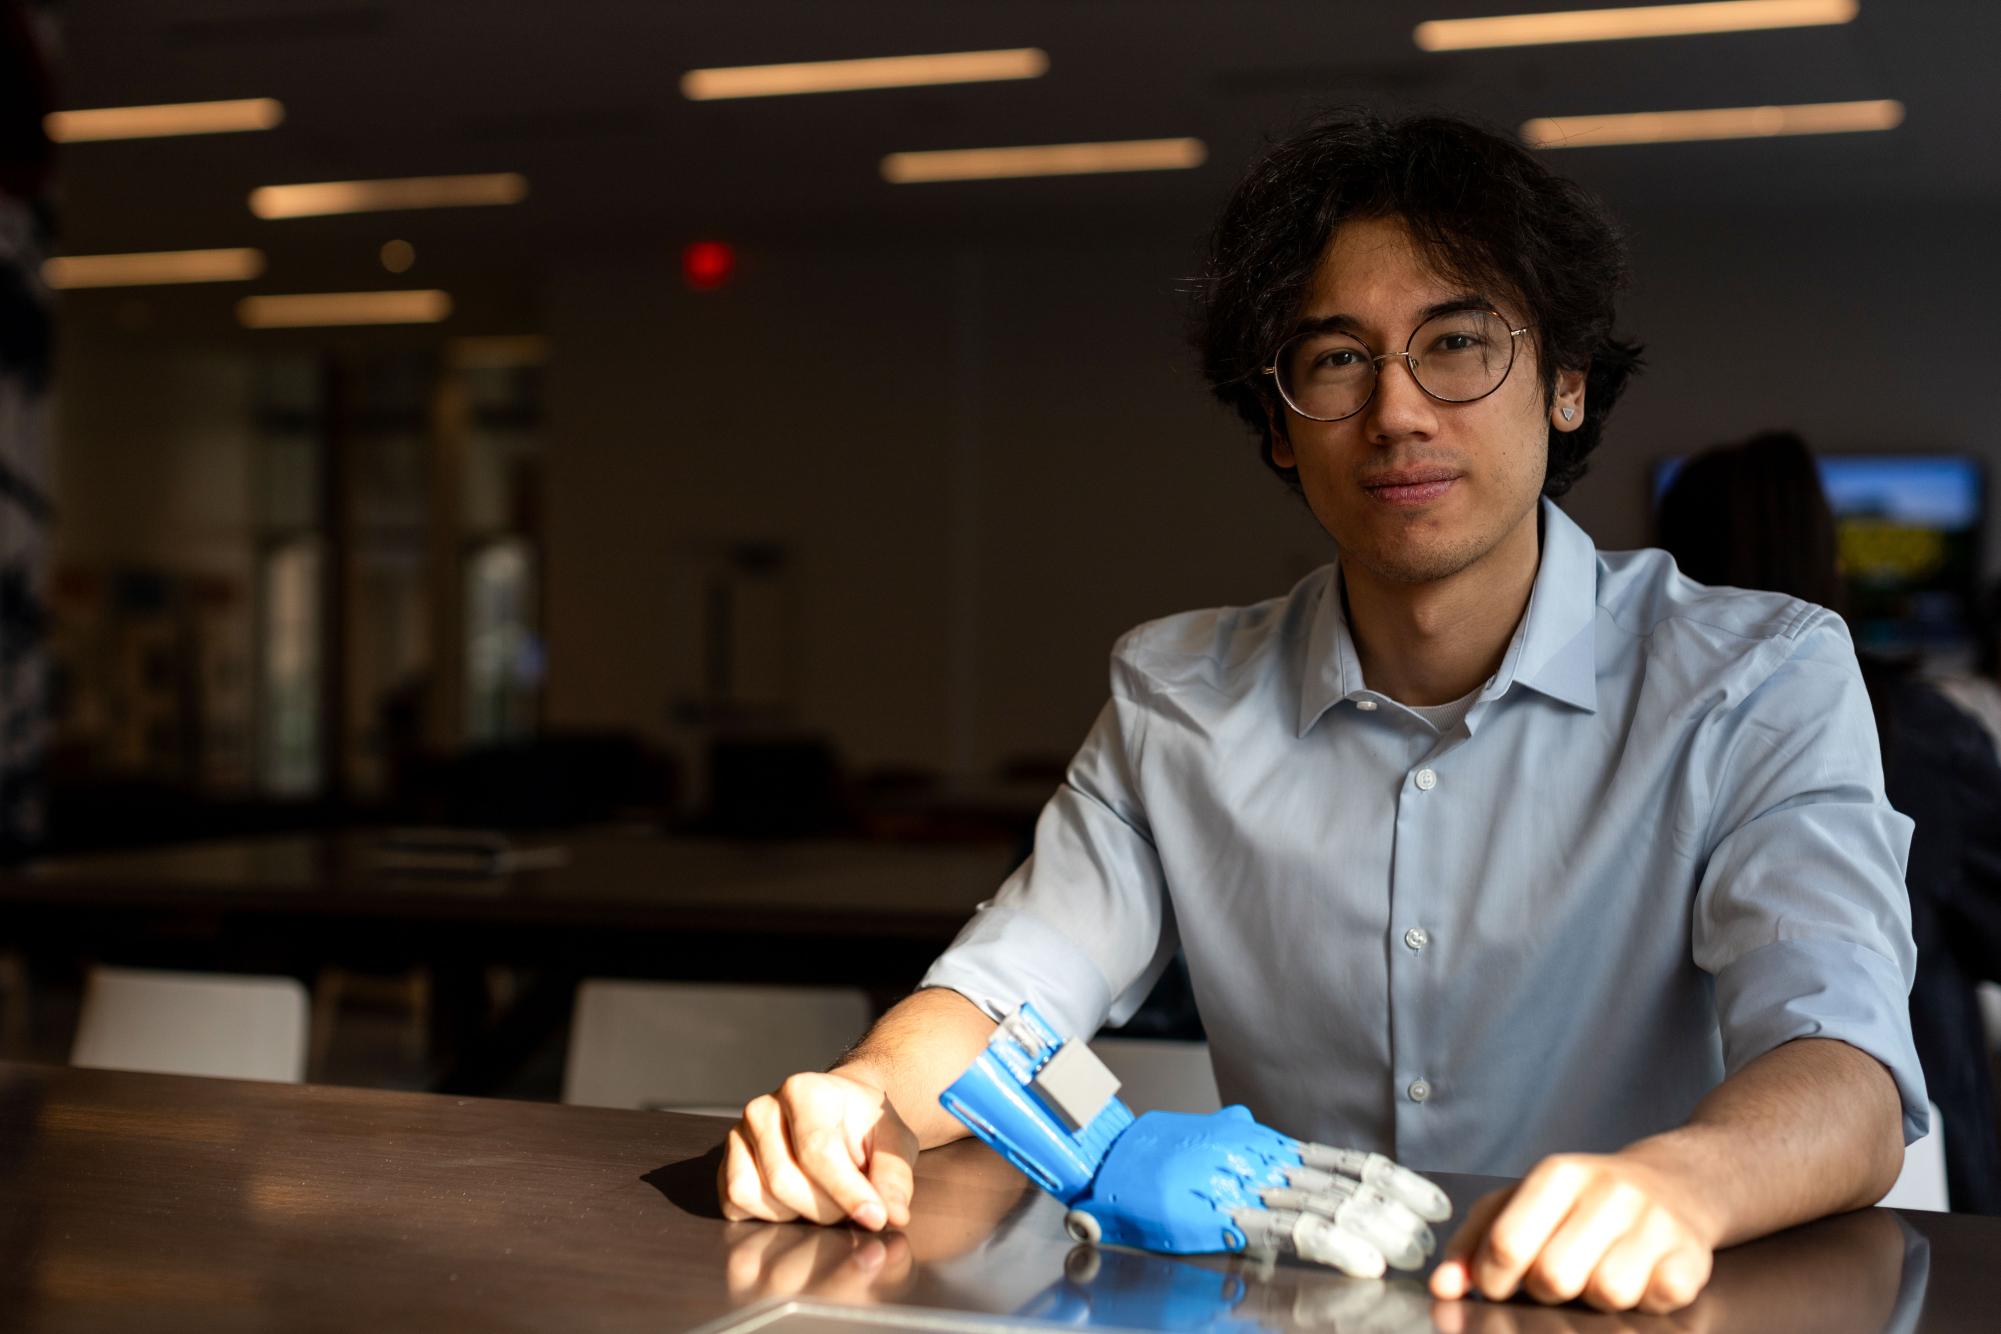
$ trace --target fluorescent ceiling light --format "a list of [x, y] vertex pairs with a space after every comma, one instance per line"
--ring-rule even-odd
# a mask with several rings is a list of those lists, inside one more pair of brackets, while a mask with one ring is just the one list
[[282, 219], [350, 213], [519, 203], [527, 194], [528, 182], [517, 172], [265, 186], [252, 191], [248, 203], [254, 215], [266, 219]]
[[449, 295], [439, 289], [254, 296], [237, 303], [239, 321], [249, 328], [288, 328], [317, 326], [434, 323], [447, 318], [453, 306]]
[[265, 259], [261, 250], [237, 248], [56, 257], [45, 260], [41, 271], [45, 282], [52, 288], [63, 289], [254, 280], [264, 271]]
[[1530, 119], [1521, 126], [1521, 137], [1532, 147], [1549, 149], [1889, 130], [1905, 118], [1902, 103], [1892, 100], [1846, 102]]
[[976, 149], [893, 153], [881, 160], [882, 177], [893, 183], [916, 183], [1159, 170], [1190, 169], [1206, 161], [1206, 146], [1197, 138], [1159, 139]]
[[58, 111], [44, 116], [44, 129], [50, 139], [59, 143], [163, 137], [270, 130], [285, 119], [282, 104], [271, 98], [247, 99]]
[[541, 365], [549, 359], [551, 341], [544, 335], [497, 335], [493, 336], [470, 336], [451, 339], [447, 344], [447, 361], [456, 369], [497, 369]]
[[1412, 33], [1416, 44], [1427, 52], [1660, 37], [1841, 24], [1854, 20], [1859, 8], [1857, 0], [1712, 0], [1708, 2], [1552, 12], [1423, 22]]
[[1047, 72], [1048, 56], [1037, 48], [1011, 49], [689, 70], [681, 79], [681, 90], [690, 100], [714, 100], [1035, 78]]

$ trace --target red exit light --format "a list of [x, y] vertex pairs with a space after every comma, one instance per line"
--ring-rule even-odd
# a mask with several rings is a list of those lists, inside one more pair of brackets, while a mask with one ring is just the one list
[[715, 290], [725, 285], [733, 273], [736, 263], [736, 257], [733, 247], [726, 243], [717, 241], [699, 241], [688, 244], [682, 252], [682, 267], [684, 279], [691, 289], [702, 291]]

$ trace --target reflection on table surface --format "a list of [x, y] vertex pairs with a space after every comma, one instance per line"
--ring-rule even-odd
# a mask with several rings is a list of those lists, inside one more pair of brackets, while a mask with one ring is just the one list
[[[731, 1296], [751, 1308], [709, 1328], [789, 1334], [888, 1327], [976, 1332], [1039, 1326], [1255, 1334], [1260, 1331], [1321, 1330], [1363, 1334], [1556, 1334], [1608, 1330], [1867, 1332], [1918, 1330], [1929, 1275], [1930, 1243], [1898, 1215], [1881, 1209], [1846, 1214], [1721, 1253], [1710, 1287], [1692, 1307], [1671, 1316], [1609, 1315], [1581, 1306], [1550, 1308], [1527, 1303], [1435, 1302], [1418, 1274], [1356, 1280], [1317, 1266], [1232, 1256], [1174, 1257], [1071, 1243], [1061, 1229], [1062, 1206], [1038, 1193], [1023, 1192], [983, 1235], [974, 1210], [943, 1221], [916, 1219], [909, 1233], [880, 1235], [791, 1224], [735, 1223], [726, 1263]], [[1459, 1211], [1491, 1183], [1478, 1178], [1447, 1179]]]

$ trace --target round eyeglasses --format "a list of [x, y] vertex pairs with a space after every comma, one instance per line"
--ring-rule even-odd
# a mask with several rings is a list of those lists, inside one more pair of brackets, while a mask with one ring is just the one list
[[1292, 412], [1313, 421], [1338, 421], [1359, 413], [1373, 398], [1382, 362], [1401, 357], [1418, 385], [1428, 396], [1446, 403], [1463, 403], [1483, 398], [1498, 389], [1511, 370], [1518, 338], [1532, 326], [1510, 328], [1500, 313], [1482, 309], [1460, 309], [1436, 315], [1411, 332], [1404, 351], [1375, 355], [1356, 335], [1342, 330], [1305, 331], [1285, 341], [1263, 373], [1273, 376], [1279, 393]]

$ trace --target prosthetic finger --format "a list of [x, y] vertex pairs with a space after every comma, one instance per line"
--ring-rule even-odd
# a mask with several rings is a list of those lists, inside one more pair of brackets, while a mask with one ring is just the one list
[[1420, 1216], [1406, 1201], [1393, 1198], [1373, 1187], [1343, 1176], [1313, 1168], [1302, 1166], [1287, 1169], [1285, 1174], [1291, 1189], [1278, 1201], [1268, 1192], [1264, 1197], [1268, 1204], [1312, 1209], [1332, 1214], [1350, 1199], [1371, 1213], [1380, 1213], [1396, 1233], [1414, 1235], [1424, 1254], [1429, 1255], [1436, 1251], [1436, 1238]]
[[1356, 1277], [1380, 1277], [1386, 1270], [1386, 1257], [1382, 1251], [1365, 1238], [1323, 1214], [1291, 1209], [1245, 1209], [1235, 1211], [1231, 1217], [1246, 1238], [1246, 1250], [1299, 1256], [1308, 1261], [1324, 1264]]
[[1330, 1219], [1348, 1231], [1363, 1238], [1384, 1255], [1390, 1265], [1405, 1269], [1419, 1268], [1435, 1248], [1435, 1240], [1426, 1224], [1405, 1206], [1365, 1186], [1346, 1191], [1308, 1191], [1293, 1187], [1278, 1187], [1261, 1192], [1261, 1198], [1270, 1209], [1296, 1210]]
[[1425, 1256], [1435, 1252], [1437, 1243], [1431, 1228], [1409, 1206], [1366, 1185], [1301, 1168], [1288, 1171], [1290, 1185], [1262, 1192], [1261, 1197], [1269, 1206], [1306, 1209], [1346, 1219], [1371, 1220], [1370, 1227], [1382, 1229], [1386, 1240], [1400, 1250], [1403, 1238], [1411, 1238]]
[[1300, 1141], [1298, 1148], [1301, 1160], [1306, 1166], [1340, 1173], [1375, 1187], [1384, 1194], [1405, 1204], [1420, 1217], [1433, 1222], [1444, 1222], [1452, 1213], [1451, 1201], [1438, 1186], [1419, 1174], [1403, 1167], [1381, 1154]]

